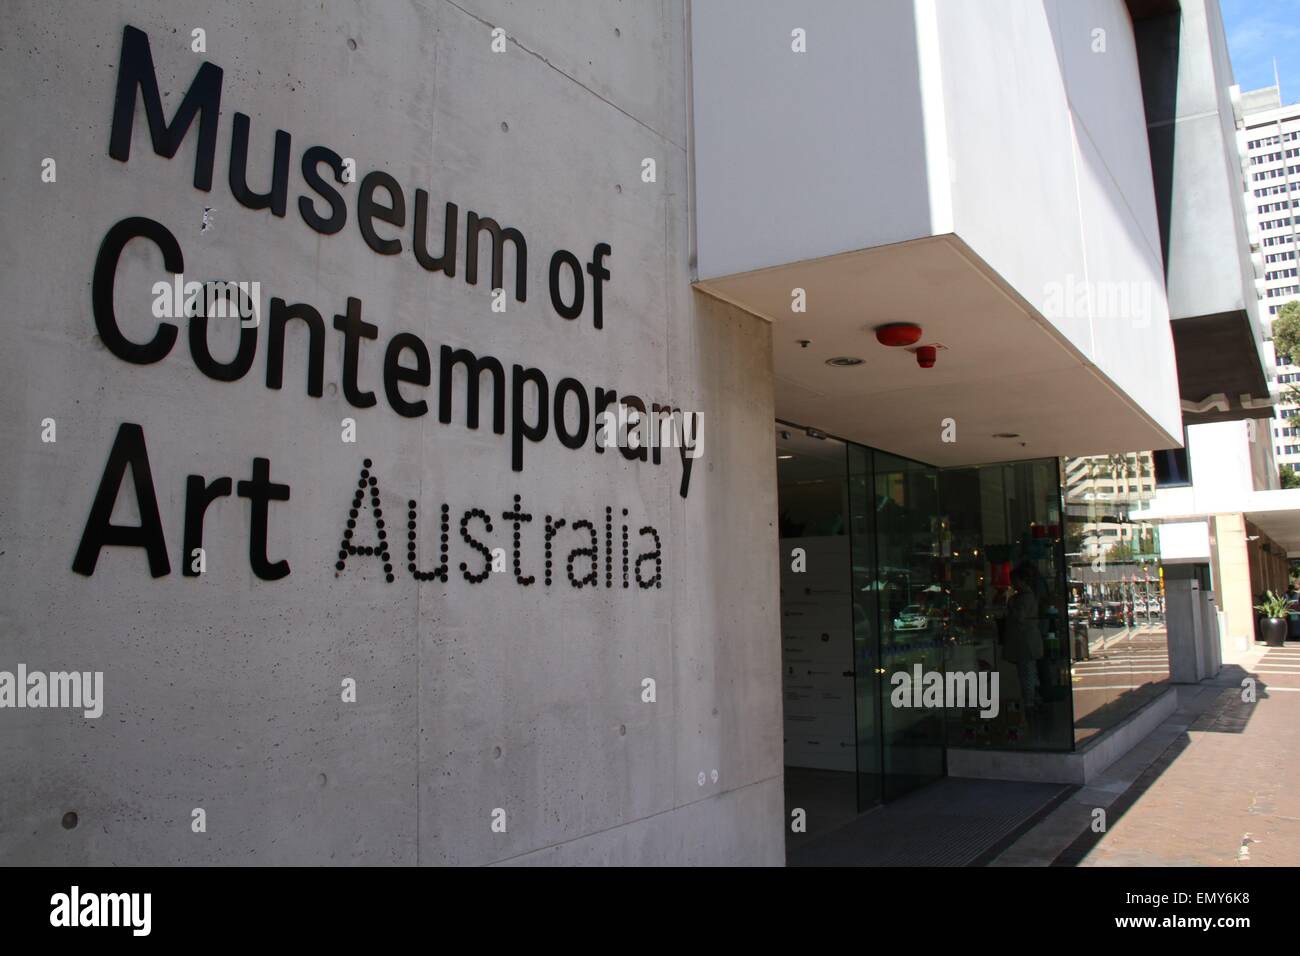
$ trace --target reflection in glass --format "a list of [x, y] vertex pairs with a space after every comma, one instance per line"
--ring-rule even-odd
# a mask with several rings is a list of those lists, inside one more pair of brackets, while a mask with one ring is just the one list
[[[1125, 659], [1112, 662], [1113, 644], [1089, 635], [1090, 620], [1074, 591], [1079, 573], [1075, 518], [1063, 513], [1061, 464], [1056, 458], [942, 470], [875, 450], [782, 427], [777, 442], [786, 785], [788, 803], [832, 824], [943, 776], [947, 747], [1068, 751], [1074, 747], [1078, 676], [1071, 663], [1072, 654], [1085, 668], [1100, 657], [1127, 670], [1095, 682], [1096, 694], [1112, 695], [1111, 680], [1131, 686], [1138, 675], [1130, 673], [1152, 635], [1129, 633]], [[895, 693], [928, 675], [950, 676], [943, 688], [952, 692], [958, 677], [973, 694], [960, 704], [945, 695], [933, 702]], [[1100, 612], [1099, 629], [1135, 613], [1156, 614], [1156, 599], [1138, 601], [1114, 597], [1118, 610]], [[1147, 553], [1155, 544], [1141, 535], [1111, 559]], [[1112, 698], [1083, 698], [1086, 713], [1095, 713]]]
[[944, 708], [899, 706], [894, 691], [904, 675], [913, 683], [918, 674], [945, 673], [945, 639], [951, 612], [950, 597], [943, 585], [941, 545], [945, 532], [938, 504], [937, 469], [876, 451], [874, 457], [874, 507], [877, 565], [875, 582], [878, 629], [880, 636], [881, 729], [885, 799], [890, 799], [944, 775]]
[[972, 674], [996, 674], [999, 698], [996, 718], [983, 717], [977, 707], [949, 708], [949, 746], [1012, 749], [1070, 750], [1071, 743], [1069, 648], [1064, 636], [1064, 577], [1061, 550], [1061, 510], [1055, 458], [948, 470], [940, 472], [940, 493], [950, 533], [945, 548], [945, 567], [955, 607], [948, 666]]
[[863, 446], [848, 445], [850, 525], [852, 560], [851, 589], [852, 594], [858, 789], [858, 806], [865, 808], [883, 799], [881, 740], [880, 734], [879, 609], [879, 589], [877, 577], [875, 498], [871, 451]]
[[1070, 628], [1074, 659], [1073, 686], [1076, 743], [1082, 743], [1121, 720], [1165, 690], [1170, 677], [1165, 612], [1164, 577], [1160, 564], [1157, 527], [1130, 520], [1130, 512], [1148, 507], [1157, 487], [1168, 479], [1158, 453], [1131, 453], [1062, 460], [1062, 471], [1065, 496]]

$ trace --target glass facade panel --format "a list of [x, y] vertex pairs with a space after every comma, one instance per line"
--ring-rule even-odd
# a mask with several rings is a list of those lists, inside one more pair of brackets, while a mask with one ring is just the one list
[[859, 445], [849, 444], [848, 451], [850, 523], [851, 533], [855, 693], [857, 745], [858, 803], [863, 809], [881, 801], [884, 795], [881, 743], [880, 657], [880, 583], [877, 576], [878, 564], [874, 473], [871, 450]]
[[943, 470], [867, 448], [782, 426], [777, 439], [787, 797], [792, 806], [817, 808], [820, 823], [833, 823], [943, 776], [948, 747], [1069, 751], [1075, 742], [1071, 653], [1090, 654], [1087, 624], [1070, 598], [1059, 460], [1048, 459]]
[[890, 799], [944, 775], [944, 708], [915, 705], [916, 693], [905, 693], [928, 674], [945, 674], [944, 658], [950, 614], [950, 597], [943, 585], [937, 469], [880, 452], [873, 452], [877, 607], [880, 641], [882, 713], [881, 717], [884, 797]]
[[982, 675], [997, 675], [998, 701], [997, 716], [981, 715], [981, 706], [952, 707], [948, 715], [948, 743], [952, 747], [1013, 749], [1070, 750], [1072, 745], [1070, 649], [1067, 637], [1064, 562], [1061, 533], [1061, 508], [1057, 460], [1047, 459], [940, 471], [939, 478], [944, 575], [953, 608], [949, 633], [949, 668], [979, 680]]
[[1062, 460], [1071, 642], [1073, 650], [1075, 737], [1079, 745], [1118, 722], [1162, 692], [1170, 678], [1163, 571], [1159, 562], [1158, 526], [1132, 521], [1129, 514], [1148, 506], [1158, 485], [1164, 484], [1161, 453], [1131, 453]]
[[[845, 444], [833, 440], [813, 438], [792, 429], [777, 432], [778, 522], [781, 557], [781, 625], [784, 716], [784, 757], [787, 806], [805, 810], [808, 828], [801, 838], [810, 838], [851, 819], [858, 809], [858, 748], [863, 732], [855, 723], [855, 616], [851, 598], [850, 538], [848, 524], [848, 475]], [[864, 806], [878, 801], [879, 796], [869, 797]]]

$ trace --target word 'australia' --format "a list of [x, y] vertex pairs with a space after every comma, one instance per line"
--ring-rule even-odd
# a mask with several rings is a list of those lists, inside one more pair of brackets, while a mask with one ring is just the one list
[[[635, 531], [637, 547], [653, 547], [632, 557], [632, 526], [623, 521], [629, 514], [625, 507], [616, 520], [614, 507], [603, 508], [603, 527], [588, 518], [572, 519], [551, 515], [537, 516], [524, 510], [522, 496], [515, 494], [512, 507], [500, 512], [500, 521], [512, 529], [509, 572], [504, 548], [494, 547], [489, 537], [498, 530], [489, 511], [476, 507], [465, 510], [458, 518], [458, 536], [470, 554], [456, 565], [463, 579], [473, 584], [482, 583], [498, 573], [525, 587], [540, 583], [548, 588], [560, 578], [559, 561], [564, 560], [564, 576], [572, 588], [597, 587], [613, 588], [617, 579], [623, 588], [630, 588], [633, 581], [641, 589], [661, 588], [663, 579], [663, 547], [658, 529], [646, 524]], [[348, 560], [359, 556], [379, 560], [388, 583], [395, 580], [390, 518], [386, 519], [372, 461], [365, 458], [350, 506], [335, 563], [336, 576], [346, 570]], [[449, 581], [452, 571], [451, 545], [452, 513], [448, 503], [440, 505], [438, 536], [438, 564], [431, 570], [421, 570], [418, 563], [418, 503], [413, 499], [406, 502], [406, 568], [415, 581]], [[376, 539], [374, 544], [358, 544], [356, 538], [363, 511], [369, 511]], [[615, 555], [616, 534], [620, 556]]]

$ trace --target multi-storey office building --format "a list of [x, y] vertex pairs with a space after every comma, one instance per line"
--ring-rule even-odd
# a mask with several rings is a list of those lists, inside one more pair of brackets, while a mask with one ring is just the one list
[[[1264, 322], [1268, 328], [1284, 304], [1300, 299], [1300, 282], [1297, 278], [1297, 252], [1300, 248], [1300, 126], [1300, 104], [1282, 105], [1279, 87], [1273, 86], [1240, 94], [1241, 121], [1238, 139], [1249, 178], [1245, 198]], [[1300, 380], [1300, 367], [1274, 354], [1275, 378], [1280, 387], [1275, 417], [1270, 426], [1278, 465], [1294, 470], [1300, 465], [1300, 430], [1289, 421], [1299, 410], [1293, 392]]]
[[[1244, 369], [1219, 417], [1238, 420], [1265, 396], [1232, 154], [1231, 76], [1216, 5], [1206, 0], [892, 0], [878, 3], [678, 2], [597, 6], [580, 19], [491, 0], [315, 8], [268, 18], [250, 1], [215, 19], [203, 3], [118, 0], [78, 8], [36, 3], [11, 10], [12, 49], [0, 69], [10, 133], [1, 144], [6, 388], [4, 672], [102, 674], [101, 719], [58, 707], [0, 708], [0, 856], [26, 862], [782, 863], [793, 809], [815, 805], [810, 831], [953, 772], [1083, 780], [1098, 769], [1103, 720], [1142, 676], [1075, 693], [1060, 458], [1179, 446], [1186, 403], [1222, 390], [1222, 362]], [[597, 416], [615, 410], [702, 415], [690, 449], [633, 443]], [[998, 688], [985, 707], [897, 694], [903, 679], [940, 673]], [[261, 308], [237, 322], [184, 290], [208, 279], [250, 283], [231, 295]]]

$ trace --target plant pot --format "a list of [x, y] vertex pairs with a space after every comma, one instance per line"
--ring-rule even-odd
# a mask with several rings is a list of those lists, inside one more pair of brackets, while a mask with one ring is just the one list
[[1260, 620], [1260, 628], [1261, 636], [1266, 644], [1273, 647], [1280, 647], [1284, 645], [1288, 629], [1288, 621], [1284, 618], [1269, 618]]

